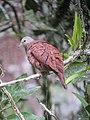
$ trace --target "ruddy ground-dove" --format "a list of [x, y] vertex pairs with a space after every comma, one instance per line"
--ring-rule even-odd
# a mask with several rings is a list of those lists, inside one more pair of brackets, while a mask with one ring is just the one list
[[43, 74], [48, 73], [46, 72], [52, 71], [58, 76], [64, 88], [67, 88], [65, 83], [64, 74], [64, 64], [61, 56], [58, 50], [53, 46], [45, 41], [41, 40], [35, 40], [32, 38], [28, 36], [27, 36], [23, 38], [22, 39], [20, 45], [21, 47], [22, 45], [25, 49], [29, 62], [35, 67]]

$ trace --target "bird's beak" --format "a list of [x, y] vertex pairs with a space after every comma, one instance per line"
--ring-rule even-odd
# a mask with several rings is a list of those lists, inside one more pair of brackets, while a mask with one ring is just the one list
[[23, 46], [21, 42], [18, 47], [19, 47]]

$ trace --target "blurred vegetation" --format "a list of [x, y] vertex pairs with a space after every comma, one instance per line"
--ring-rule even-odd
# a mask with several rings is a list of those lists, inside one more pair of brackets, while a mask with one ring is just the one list
[[[10, 23], [10, 27], [6, 27], [7, 29], [4, 28], [0, 30], [1, 32], [11, 28], [19, 38], [28, 35], [30, 36], [42, 38], [46, 40], [50, 43], [57, 47], [62, 53], [63, 59], [68, 59], [75, 51], [80, 50], [85, 50], [90, 49], [90, 0], [36, 0], [21, 0], [22, 11], [23, 11], [22, 15], [22, 19], [19, 18], [17, 14], [16, 9], [8, 0], [3, 0], [2, 8], [6, 9], [5, 7], [7, 4], [14, 9], [11, 10], [14, 12], [16, 21], [17, 21], [15, 26], [13, 22], [9, 17], [9, 19], [4, 15], [5, 13], [1, 13], [2, 9], [0, 6], [0, 16], [2, 16], [2, 21], [0, 18], [0, 26], [3, 20], [5, 20]], [[78, 113], [78, 114], [72, 116], [72, 120], [77, 120], [79, 119], [84, 120], [89, 120], [90, 118], [90, 64], [89, 66], [90, 58], [90, 51], [89, 54], [84, 54], [84, 52], [82, 52], [77, 58], [74, 62], [71, 62], [66, 65], [65, 66], [65, 74], [66, 82], [67, 84], [72, 83], [73, 86], [77, 89], [78, 93], [73, 93], [81, 102], [82, 103], [82, 107]], [[28, 97], [29, 96], [40, 89], [40, 87], [24, 89], [24, 84], [20, 83], [17, 84], [12, 86], [8, 86], [7, 88], [10, 93], [11, 93], [13, 98], [16, 103], [23, 101], [25, 101]], [[44, 82], [42, 83], [38, 83], [41, 87], [42, 95], [44, 96], [42, 100], [46, 105], [50, 110], [52, 105], [51, 99], [52, 101], [52, 94], [50, 91], [51, 84], [52, 83], [47, 80], [48, 84]], [[3, 94], [2, 96], [2, 100], [0, 104], [0, 112], [9, 110], [8, 111], [5, 118], [7, 120], [18, 120], [10, 108], [10, 104], [9, 104], [7, 99]], [[27, 120], [44, 120], [44, 116], [40, 118], [34, 115], [22, 111], [26, 119]], [[45, 120], [51, 120], [51, 119], [50, 115], [47, 119], [46, 115], [45, 116]], [[78, 86], [81, 82], [83, 87]], [[2, 120], [3, 118], [3, 114], [0, 116]], [[26, 73], [22, 76], [26, 77]], [[7, 16], [9, 12], [6, 12]], [[47, 79], [45, 75], [44, 79]], [[8, 115], [11, 114], [12, 112], [12, 115]], [[5, 24], [2, 25], [5, 26]], [[77, 115], [76, 119], [75, 118]]]

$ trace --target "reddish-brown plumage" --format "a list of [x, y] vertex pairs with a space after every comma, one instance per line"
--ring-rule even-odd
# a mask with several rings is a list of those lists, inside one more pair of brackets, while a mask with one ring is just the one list
[[42, 73], [44, 72], [45, 74], [45, 70], [47, 72], [52, 71], [58, 76], [61, 82], [61, 83], [64, 87], [65, 88], [66, 88], [64, 76], [64, 64], [61, 56], [58, 50], [53, 46], [49, 44], [45, 41], [39, 40], [34, 41], [36, 40], [34, 40], [30, 37], [24, 37], [21, 42], [21, 43], [25, 48], [25, 49], [29, 62], [35, 67]]

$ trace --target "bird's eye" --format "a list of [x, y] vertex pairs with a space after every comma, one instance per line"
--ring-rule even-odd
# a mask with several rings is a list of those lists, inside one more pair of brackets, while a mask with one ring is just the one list
[[26, 40], [22, 41], [25, 42], [26, 42]]

